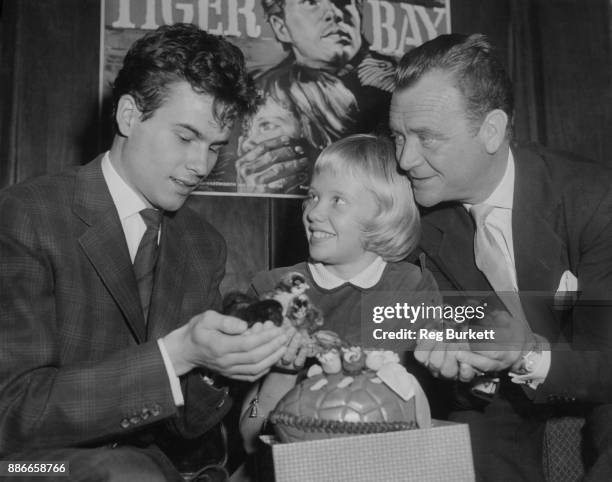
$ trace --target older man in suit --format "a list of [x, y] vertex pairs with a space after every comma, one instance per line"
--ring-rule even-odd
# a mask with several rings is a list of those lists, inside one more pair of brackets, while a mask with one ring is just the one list
[[[422, 246], [440, 287], [487, 304], [488, 316], [469, 327], [494, 330], [495, 340], [483, 344], [422, 341], [414, 355], [438, 377], [457, 380], [453, 388], [451, 419], [470, 424], [478, 480], [542, 480], [541, 452], [544, 422], [554, 414], [579, 412], [587, 416], [591, 469], [588, 476], [595, 480], [610, 479], [612, 417], [609, 404], [612, 398], [612, 323], [612, 174], [599, 165], [572, 161], [543, 149], [510, 147], [513, 109], [512, 84], [485, 37], [453, 34], [439, 37], [406, 54], [398, 66], [397, 83], [390, 110], [390, 123], [400, 166], [410, 177], [417, 202], [424, 208]], [[483, 297], [469, 291], [490, 292]]]
[[235, 118], [253, 108], [254, 89], [239, 50], [224, 40], [184, 23], [149, 32], [130, 49], [113, 87], [116, 133], [110, 150], [87, 165], [62, 174], [39, 178], [4, 190], [0, 195], [0, 455], [6, 460], [66, 460], [73, 480], [183, 480], [159, 446], [202, 444], [231, 406], [223, 376], [241, 380], [254, 380], [266, 372], [285, 352], [286, 333], [268, 323], [250, 328], [243, 321], [216, 313], [220, 305], [219, 284], [224, 274], [226, 247], [221, 235], [197, 214], [188, 196], [214, 165], [219, 148], [226, 144]]

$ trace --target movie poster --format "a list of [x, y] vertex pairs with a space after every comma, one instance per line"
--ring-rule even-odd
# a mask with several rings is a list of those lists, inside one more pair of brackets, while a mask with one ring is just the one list
[[220, 154], [214, 169], [195, 194], [280, 197], [302, 197], [306, 192], [313, 164], [319, 152], [330, 143], [349, 134], [363, 132], [382, 132], [386, 127], [395, 66], [398, 59], [412, 48], [441, 34], [450, 32], [450, 0], [102, 0], [102, 43], [100, 94], [101, 104], [109, 98], [110, 88], [127, 49], [137, 38], [161, 25], [182, 22], [194, 23], [211, 33], [225, 36], [243, 51], [249, 70], [255, 78], [263, 98], [258, 110], [235, 127], [229, 144]]

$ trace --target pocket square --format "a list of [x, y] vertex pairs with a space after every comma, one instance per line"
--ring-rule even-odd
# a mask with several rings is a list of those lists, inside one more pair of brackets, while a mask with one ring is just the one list
[[553, 304], [555, 309], [564, 310], [570, 309], [576, 301], [578, 288], [578, 280], [574, 274], [570, 270], [566, 270], [562, 275], [560, 279], [559, 286], [554, 296], [554, 300]]

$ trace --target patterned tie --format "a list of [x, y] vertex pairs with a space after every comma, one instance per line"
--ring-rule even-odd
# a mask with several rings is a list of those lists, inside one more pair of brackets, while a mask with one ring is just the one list
[[479, 204], [471, 206], [470, 211], [476, 226], [474, 241], [474, 249], [476, 264], [479, 269], [485, 276], [510, 313], [521, 321], [527, 323], [522, 307], [520, 299], [514, 288], [504, 253], [485, 222], [487, 217], [493, 211], [493, 206], [485, 204]]
[[145, 323], [147, 322], [150, 302], [154, 279], [154, 272], [157, 259], [157, 248], [158, 234], [161, 222], [162, 213], [154, 209], [145, 209], [139, 212], [146, 225], [146, 230], [140, 242], [133, 266], [136, 277], [142, 307], [144, 315]]

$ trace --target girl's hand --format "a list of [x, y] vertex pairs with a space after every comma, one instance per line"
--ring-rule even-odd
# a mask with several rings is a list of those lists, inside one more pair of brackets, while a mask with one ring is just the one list
[[277, 362], [277, 366], [282, 369], [291, 370], [300, 370], [304, 365], [307, 357], [312, 356], [311, 340], [309, 336], [298, 330], [294, 327], [290, 326], [286, 334], [290, 339], [283, 357]]

